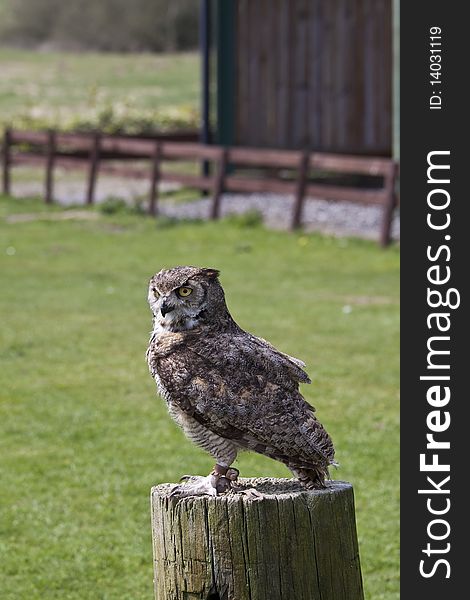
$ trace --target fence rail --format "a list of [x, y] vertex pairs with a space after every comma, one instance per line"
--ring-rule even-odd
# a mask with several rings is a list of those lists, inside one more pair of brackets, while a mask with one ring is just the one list
[[[110, 135], [99, 133], [81, 134], [54, 132], [21, 131], [7, 129], [4, 135], [2, 154], [3, 193], [10, 194], [11, 180], [11, 167], [17, 165], [45, 165], [45, 202], [53, 202], [53, 174], [56, 167], [88, 170], [88, 180], [85, 202], [93, 205], [97, 179], [99, 172], [125, 177], [148, 178], [150, 186], [148, 212], [152, 215], [158, 215], [158, 189], [161, 182], [177, 183], [213, 193], [210, 216], [213, 220], [219, 218], [221, 194], [226, 191], [239, 193], [270, 192], [294, 196], [291, 219], [291, 229], [301, 227], [305, 198], [314, 196], [330, 201], [343, 201], [382, 206], [383, 212], [380, 240], [382, 246], [389, 244], [392, 217], [397, 201], [395, 186], [397, 167], [393, 160], [379, 157], [364, 157], [303, 151], [214, 146], [176, 139], [171, 136], [149, 139]], [[372, 189], [356, 185], [340, 185], [312, 179], [312, 175], [320, 173], [335, 175], [354, 175], [374, 177], [378, 182]], [[209, 174], [196, 175], [189, 173], [176, 172], [163, 168], [162, 164], [169, 161], [193, 161], [210, 164]], [[149, 160], [148, 166], [131, 164], [138, 160]]]

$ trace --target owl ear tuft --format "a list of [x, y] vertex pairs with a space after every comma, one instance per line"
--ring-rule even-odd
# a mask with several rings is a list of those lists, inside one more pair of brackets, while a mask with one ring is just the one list
[[219, 276], [220, 272], [219, 270], [210, 268], [204, 268], [202, 269], [201, 270], [201, 274], [211, 279], [215, 279]]

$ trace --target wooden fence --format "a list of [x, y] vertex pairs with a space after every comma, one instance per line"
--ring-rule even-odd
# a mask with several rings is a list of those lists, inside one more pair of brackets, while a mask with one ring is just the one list
[[[96, 133], [90, 134], [72, 134], [53, 131], [37, 132], [5, 130], [2, 155], [3, 193], [10, 193], [10, 167], [17, 165], [45, 165], [45, 203], [53, 202], [53, 173], [56, 166], [73, 169], [80, 168], [89, 171], [85, 202], [93, 205], [98, 172], [137, 178], [148, 178], [150, 184], [148, 210], [150, 215], [157, 215], [159, 182], [170, 182], [212, 192], [210, 218], [219, 218], [222, 192], [247, 193], [261, 193], [270, 192], [293, 196], [291, 229], [301, 227], [305, 197], [316, 197], [331, 201], [345, 201], [381, 206], [383, 211], [380, 242], [384, 246], [390, 242], [391, 223], [397, 200], [395, 192], [396, 164], [391, 159], [339, 155], [315, 152], [214, 146], [182, 141], [140, 139]], [[373, 188], [340, 185], [312, 179], [311, 175], [317, 173], [340, 175], [354, 175], [374, 177], [380, 182]], [[169, 170], [164, 164], [170, 161], [196, 161], [210, 164], [209, 174], [197, 175]], [[132, 164], [143, 159], [149, 162], [145, 166]]]

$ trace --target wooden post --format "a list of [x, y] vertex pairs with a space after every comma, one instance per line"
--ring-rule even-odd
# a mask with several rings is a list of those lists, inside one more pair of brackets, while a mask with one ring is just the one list
[[90, 153], [90, 162], [88, 184], [86, 200], [86, 204], [90, 205], [94, 203], [94, 196], [99, 163], [100, 153], [100, 142], [101, 136], [99, 132], [94, 132], [92, 142]]
[[160, 142], [156, 142], [154, 152], [152, 159], [152, 166], [151, 181], [148, 213], [153, 216], [156, 216], [158, 212], [158, 196], [159, 192], [158, 188], [160, 179], [160, 170], [161, 150], [161, 146]]
[[56, 136], [55, 131], [49, 129], [48, 134], [46, 152], [46, 162], [45, 185], [45, 193], [44, 197], [45, 203], [49, 204], [53, 202], [53, 174], [55, 158], [56, 146]]
[[264, 496], [256, 498], [238, 492], [217, 497], [201, 496], [178, 499], [170, 497], [172, 484], [162, 484], [152, 488], [151, 497], [155, 600], [348, 600], [364, 600], [355, 521], [353, 490], [351, 484], [339, 481], [329, 482], [326, 489], [307, 491], [294, 479], [241, 479], [243, 486], [254, 488]]
[[5, 128], [3, 141], [2, 156], [2, 168], [3, 188], [3, 192], [6, 196], [10, 194], [10, 176], [11, 154], [10, 147], [11, 149], [11, 132], [9, 128]]
[[215, 175], [214, 182], [213, 195], [210, 218], [213, 219], [218, 219], [220, 215], [220, 198], [223, 192], [224, 186], [224, 181], [227, 163], [227, 152], [228, 152], [226, 148], [222, 148], [219, 157], [217, 164], [217, 171]]
[[303, 205], [309, 169], [310, 155], [309, 151], [304, 151], [301, 156], [299, 164], [298, 173], [297, 186], [295, 198], [291, 229], [296, 229], [300, 227], [301, 223]]
[[384, 188], [386, 192], [386, 198], [383, 210], [382, 224], [380, 238], [380, 246], [385, 247], [390, 243], [391, 235], [391, 227], [395, 206], [396, 208], [397, 200], [395, 187], [396, 181], [396, 167], [395, 163], [391, 163], [389, 171], [384, 178]]

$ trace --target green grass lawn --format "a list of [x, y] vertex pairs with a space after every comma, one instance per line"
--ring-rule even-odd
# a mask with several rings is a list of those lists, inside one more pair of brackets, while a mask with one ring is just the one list
[[43, 52], [0, 48], [0, 124], [14, 123], [19, 116], [29, 115], [33, 122], [71, 126], [88, 122], [106, 127], [107, 123], [127, 123], [137, 128], [140, 119], [151, 121], [162, 117], [163, 123], [195, 120], [199, 104], [199, 58], [197, 53], [173, 54], [115, 54], [56, 52]]
[[[399, 251], [395, 246], [383, 251], [373, 242], [269, 231], [259, 227], [242, 227], [238, 221], [157, 226], [152, 219], [124, 214], [100, 215], [93, 221], [34, 220], [29, 222], [7, 222], [6, 216], [16, 213], [59, 213], [59, 208], [47, 209], [37, 201], [16, 200], [0, 198], [1, 365], [0, 378], [0, 593], [1, 599], [150, 599], [152, 595], [152, 565], [148, 490], [155, 483], [177, 480], [184, 473], [207, 474], [212, 466], [211, 458], [191, 444], [171, 420], [147, 370], [145, 352], [152, 320], [146, 302], [147, 278], [165, 265], [192, 264], [219, 268], [231, 312], [242, 327], [265, 338], [283, 350], [305, 360], [314, 384], [301, 387], [335, 441], [340, 467], [332, 476], [354, 483], [360, 550], [367, 600], [398, 599], [399, 510], [398, 289]], [[283, 465], [253, 454], [245, 454], [236, 462], [243, 476], [289, 476]]]

